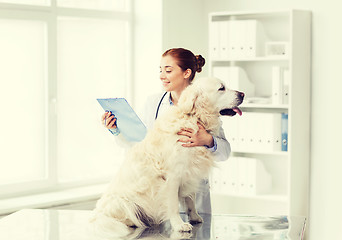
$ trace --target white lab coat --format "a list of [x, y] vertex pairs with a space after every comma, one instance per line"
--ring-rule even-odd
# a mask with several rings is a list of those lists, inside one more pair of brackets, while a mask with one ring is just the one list
[[[164, 93], [161, 93], [150, 96], [145, 104], [145, 110], [143, 114], [142, 119], [148, 129], [153, 127], [159, 103], [160, 105], [158, 112], [158, 116], [164, 114], [168, 108], [172, 107], [170, 104], [170, 93], [166, 94], [161, 103], [160, 102], [162, 97]], [[199, 213], [211, 214], [211, 206], [209, 186], [208, 176], [204, 176], [204, 178], [201, 183], [200, 188], [196, 196], [196, 208]], [[217, 144], [217, 148], [215, 152], [213, 152], [216, 161], [225, 161], [229, 157], [231, 150], [229, 142], [226, 140], [223, 129], [221, 127], [219, 136], [214, 136]]]

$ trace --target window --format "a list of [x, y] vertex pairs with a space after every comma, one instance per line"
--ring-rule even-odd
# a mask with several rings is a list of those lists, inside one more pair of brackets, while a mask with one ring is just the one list
[[131, 64], [130, 56], [132, 43], [130, 34], [132, 22], [129, 0], [0, 0], [0, 106], [2, 113], [0, 123], [0, 192], [2, 196], [48, 188], [65, 187], [107, 181], [121, 162], [123, 152], [121, 148], [117, 147], [113, 136], [101, 125], [100, 118], [103, 112], [95, 98], [110, 97], [126, 97], [129, 89], [130, 75], [128, 71]]
[[61, 7], [81, 8], [88, 9], [108, 10], [112, 10], [121, 11], [127, 10], [127, 1], [123, 0], [57, 0], [57, 5]]
[[45, 117], [47, 112], [46, 105], [47, 101], [46, 94], [47, 83], [45, 74], [46, 70], [44, 66], [46, 61], [47, 26], [46, 22], [37, 20], [0, 19], [0, 64], [1, 68], [0, 75], [0, 103], [2, 114], [0, 128], [1, 163], [0, 172], [0, 184], [13, 183], [21, 181], [32, 181], [45, 178], [46, 132], [46, 124]]
[[4, 3], [19, 4], [36, 5], [41, 5], [46, 6], [50, 4], [50, 0], [0, 0], [0, 3]]

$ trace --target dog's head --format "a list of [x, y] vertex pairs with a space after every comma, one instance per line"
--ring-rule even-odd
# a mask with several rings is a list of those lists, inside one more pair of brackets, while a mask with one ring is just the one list
[[201, 78], [194, 80], [192, 84], [184, 90], [178, 103], [179, 107], [187, 114], [193, 114], [204, 111], [207, 113], [217, 115], [223, 115], [234, 116], [237, 112], [240, 116], [242, 114], [241, 110], [237, 107], [243, 102], [244, 93], [235, 90], [231, 90], [226, 87], [224, 82], [216, 78]]

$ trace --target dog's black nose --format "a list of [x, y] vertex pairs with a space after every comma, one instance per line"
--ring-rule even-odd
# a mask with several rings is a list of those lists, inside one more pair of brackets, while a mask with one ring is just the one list
[[241, 99], [243, 99], [245, 95], [243, 92], [238, 92], [238, 96], [239, 95]]

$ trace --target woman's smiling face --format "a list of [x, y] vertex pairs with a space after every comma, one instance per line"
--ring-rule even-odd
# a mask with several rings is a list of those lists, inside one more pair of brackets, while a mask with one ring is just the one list
[[160, 65], [160, 79], [162, 82], [165, 91], [169, 92], [171, 91], [180, 92], [184, 90], [189, 84], [189, 76], [188, 72], [190, 69], [183, 71], [177, 64], [177, 63], [173, 57], [169, 55], [165, 55], [167, 56], [162, 57]]

